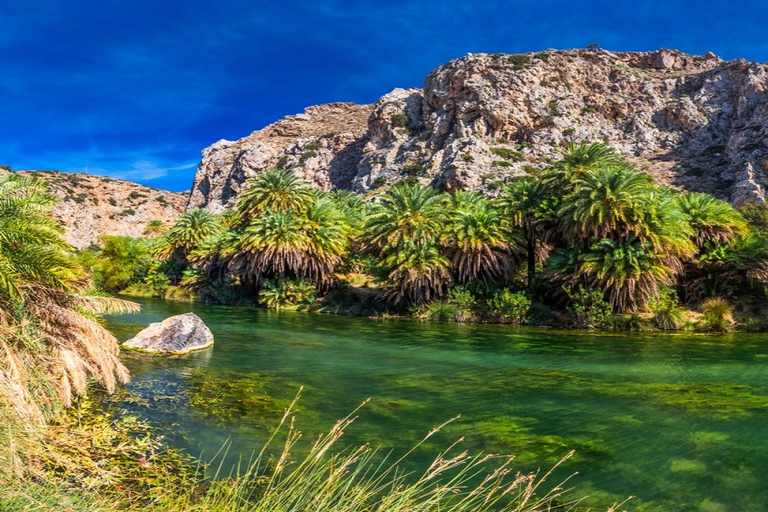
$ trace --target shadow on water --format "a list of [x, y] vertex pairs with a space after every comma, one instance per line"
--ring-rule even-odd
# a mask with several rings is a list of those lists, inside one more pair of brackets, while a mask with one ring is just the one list
[[507, 326], [428, 324], [404, 320], [375, 320], [272, 311], [253, 308], [182, 304], [142, 299], [142, 314], [109, 317], [106, 324], [124, 341], [151, 322], [193, 309], [214, 331], [215, 348], [178, 357], [161, 357], [125, 352], [122, 356], [133, 377], [123, 408], [139, 413], [165, 429], [171, 443], [195, 455], [212, 456], [229, 438], [233, 464], [237, 455], [259, 449], [300, 387], [304, 387], [297, 422], [308, 441], [356, 408], [367, 397], [373, 398], [345, 436], [347, 444], [365, 443], [404, 451], [419, 441], [432, 428], [461, 413], [461, 417], [423, 445], [411, 462], [416, 470], [461, 436], [466, 438], [462, 446], [472, 451], [516, 454], [520, 470], [547, 469], [572, 449], [577, 451], [558, 476], [580, 473], [572, 482], [578, 493], [591, 495], [589, 502], [603, 506], [635, 494], [630, 510], [768, 510], [768, 438], [765, 425], [768, 418], [768, 343], [764, 335], [614, 335], [512, 328]]

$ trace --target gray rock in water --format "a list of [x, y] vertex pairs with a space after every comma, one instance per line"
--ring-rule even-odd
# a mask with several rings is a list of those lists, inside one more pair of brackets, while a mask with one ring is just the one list
[[151, 324], [134, 337], [123, 344], [124, 347], [150, 352], [174, 354], [182, 354], [197, 350], [208, 348], [214, 344], [213, 336], [210, 330], [198, 316], [191, 312], [184, 314], [170, 317], [161, 322]]

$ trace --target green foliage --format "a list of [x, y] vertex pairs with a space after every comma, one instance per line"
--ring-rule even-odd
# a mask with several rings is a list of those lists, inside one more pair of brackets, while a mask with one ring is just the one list
[[219, 218], [204, 209], [192, 209], [183, 213], [176, 222], [162, 237], [159, 248], [154, 253], [162, 259], [175, 259], [184, 260], [195, 248], [203, 243], [206, 239], [214, 237], [223, 231], [223, 227]]
[[197, 299], [197, 295], [190, 289], [179, 286], [169, 286], [166, 290], [163, 298], [166, 300], [180, 302], [195, 302]]
[[500, 147], [491, 147], [491, 153], [504, 159], [514, 162], [520, 162], [525, 159], [525, 155], [522, 153], [508, 148]]
[[390, 122], [394, 127], [398, 127], [407, 128], [410, 124], [410, 120], [405, 112], [399, 112], [394, 114], [390, 118]]
[[457, 307], [456, 319], [461, 322], [471, 320], [475, 316], [474, 311], [477, 305], [477, 299], [473, 293], [465, 287], [461, 286], [456, 286], [448, 291], [446, 298], [447, 302]]
[[527, 315], [531, 307], [532, 303], [524, 292], [520, 292], [512, 293], [509, 289], [505, 289], [494, 295], [488, 302], [489, 312], [501, 322], [509, 322], [517, 324], [521, 324], [525, 323]]
[[286, 279], [279, 279], [275, 281], [265, 280], [259, 293], [258, 301], [270, 309], [295, 309], [306, 308], [315, 302], [317, 292], [316, 288], [311, 282]]
[[[58, 289], [67, 289], [67, 277], [73, 277], [73, 265], [65, 256], [64, 252], [68, 247], [62, 238], [62, 231], [58, 224], [50, 217], [50, 211], [57, 200], [42, 182], [22, 178], [12, 174], [0, 178], [0, 309], [20, 300], [26, 287], [37, 285], [49, 286]], [[0, 324], [3, 316], [0, 310]]]
[[597, 290], [586, 289], [580, 285], [578, 289], [570, 288], [564, 288], [571, 302], [567, 310], [574, 315], [580, 327], [592, 328], [604, 326], [611, 316], [612, 311], [611, 306], [604, 298], [603, 293]]
[[731, 330], [734, 320], [733, 310], [730, 305], [725, 299], [718, 297], [712, 297], [707, 299], [701, 304], [702, 318], [697, 326], [705, 331], [714, 332], [726, 332]]
[[235, 227], [242, 227], [248, 225], [260, 215], [268, 211], [279, 211], [286, 210], [298, 213], [306, 210], [314, 200], [314, 194], [308, 186], [297, 178], [292, 171], [285, 169], [267, 169], [256, 179], [247, 181], [243, 190], [237, 200], [238, 222]]
[[683, 313], [676, 295], [674, 289], [670, 288], [662, 288], [659, 292], [658, 297], [651, 302], [650, 309], [653, 314], [651, 321], [654, 326], [662, 330], [680, 330], [685, 324]]
[[150, 247], [146, 239], [123, 236], [105, 236], [103, 240], [104, 246], [92, 268], [94, 285], [98, 289], [110, 292], [118, 292], [132, 285], [143, 281], [147, 274], [152, 263]]
[[418, 316], [430, 322], [440, 322], [457, 321], [457, 317], [459, 312], [457, 306], [448, 302], [442, 301], [434, 301], [425, 306], [423, 311]]
[[409, 176], [421, 176], [425, 171], [425, 165], [418, 163], [410, 163], [412, 164], [407, 164], [402, 167], [403, 173]]
[[522, 54], [509, 55], [508, 60], [512, 65], [514, 69], [519, 70], [524, 69], [530, 67], [531, 63], [531, 59], [528, 55]]
[[647, 323], [640, 315], [634, 314], [614, 314], [609, 317], [605, 325], [611, 329], [611, 330], [623, 332], [641, 331], [647, 329]]

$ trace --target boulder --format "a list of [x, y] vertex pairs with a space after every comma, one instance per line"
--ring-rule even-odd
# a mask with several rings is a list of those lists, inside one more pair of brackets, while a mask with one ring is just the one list
[[153, 353], [182, 354], [207, 348], [214, 344], [213, 336], [210, 330], [198, 316], [191, 312], [184, 314], [170, 317], [161, 322], [153, 323], [123, 344], [124, 347]]

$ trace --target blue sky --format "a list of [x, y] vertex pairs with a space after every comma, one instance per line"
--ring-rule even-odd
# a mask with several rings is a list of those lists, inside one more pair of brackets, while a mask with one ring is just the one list
[[0, 162], [16, 169], [54, 169], [114, 176], [176, 191], [189, 189], [202, 149], [221, 138], [234, 140], [309, 105], [337, 101], [371, 102], [395, 87], [421, 86], [428, 71], [467, 52], [510, 53], [579, 47], [594, 42], [614, 51], [640, 51], [666, 47], [701, 54], [711, 51], [726, 59], [740, 58], [768, 62], [768, 39], [765, 35], [768, 2], [750, 1], [711, 2], [609, 1], [579, 2], [555, 0], [527, 1], [367, 1], [153, 0], [36, 0], [1, 0], [0, 5]]

